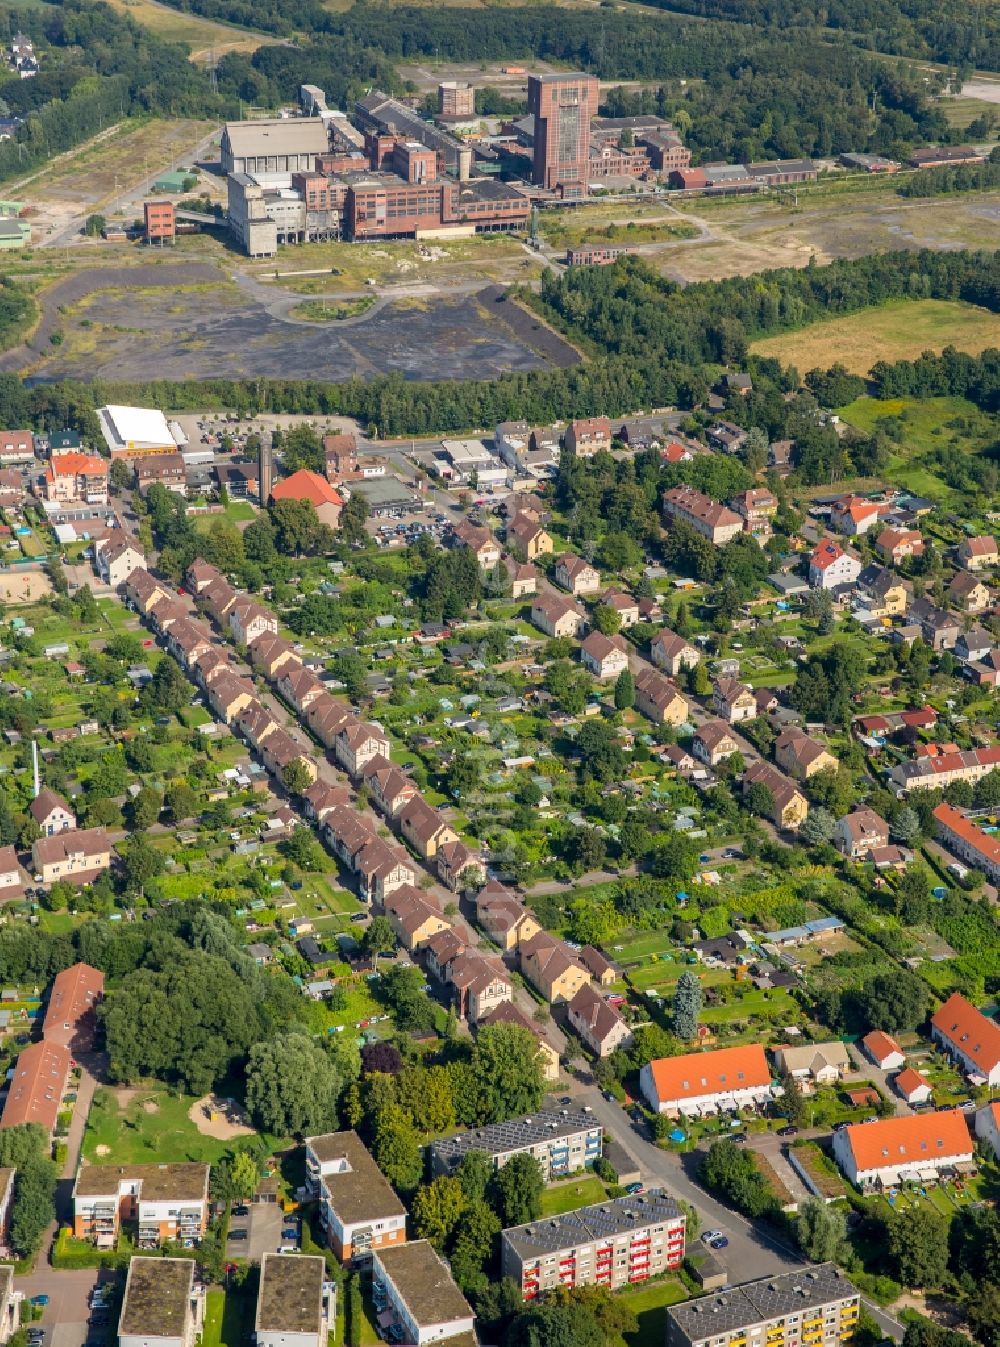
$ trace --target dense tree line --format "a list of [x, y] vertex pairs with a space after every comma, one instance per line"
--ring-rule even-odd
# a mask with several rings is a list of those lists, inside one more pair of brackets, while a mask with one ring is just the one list
[[338, 102], [350, 97], [364, 83], [394, 84], [389, 62], [433, 58], [451, 61], [487, 61], [531, 56], [583, 68], [607, 80], [626, 78], [662, 79], [673, 82], [663, 91], [662, 110], [667, 116], [683, 115], [687, 136], [696, 156], [759, 157], [833, 154], [848, 150], [897, 151], [913, 143], [950, 136], [946, 120], [929, 104], [927, 84], [904, 68], [861, 55], [847, 43], [820, 42], [800, 32], [750, 34], [745, 27], [723, 23], [707, 24], [651, 14], [602, 11], [598, 32], [592, 14], [539, 7], [465, 9], [389, 8], [358, 4], [342, 15], [323, 10], [308, 17], [298, 0], [277, 8], [250, 6], [242, 0], [182, 0], [181, 8], [282, 31], [307, 28], [315, 35], [307, 47], [262, 47], [251, 56], [230, 53], [219, 65], [220, 89], [265, 105], [295, 97], [303, 79], [320, 84]]
[[995, 147], [987, 162], [979, 164], [966, 164], [925, 170], [914, 175], [898, 186], [899, 195], [909, 198], [922, 198], [968, 191], [988, 191], [1000, 186], [1000, 147]]
[[975, 357], [948, 346], [940, 355], [926, 354], [913, 361], [877, 362], [871, 370], [872, 392], [879, 398], [955, 396], [966, 398], [984, 411], [993, 412], [1000, 410], [1000, 349], [988, 348]]
[[814, 38], [819, 41], [821, 30], [838, 30], [867, 49], [909, 56], [925, 57], [949, 64], [1000, 70], [1000, 16], [993, 12], [984, 13], [978, 6], [959, 7], [948, 0], [891, 0], [874, 8], [869, 0], [645, 0], [673, 12], [747, 24], [760, 28], [815, 30]]
[[0, 143], [0, 179], [17, 175], [131, 115], [153, 113], [177, 116], [230, 115], [238, 104], [213, 91], [205, 73], [189, 61], [186, 47], [165, 42], [106, 4], [77, 0], [65, 0], [60, 4], [43, 4], [32, 10], [29, 23], [22, 11], [0, 10], [0, 22], [15, 30], [26, 24], [40, 54], [40, 70], [33, 79], [5, 83], [2, 95], [11, 112], [26, 119], [14, 140]]

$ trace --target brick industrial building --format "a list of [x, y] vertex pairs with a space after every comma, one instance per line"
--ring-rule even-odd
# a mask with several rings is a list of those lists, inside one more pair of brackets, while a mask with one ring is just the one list
[[532, 183], [569, 199], [586, 197], [589, 177], [591, 121], [597, 111], [599, 82], [595, 77], [579, 73], [530, 76], [528, 82], [528, 111], [534, 117]]

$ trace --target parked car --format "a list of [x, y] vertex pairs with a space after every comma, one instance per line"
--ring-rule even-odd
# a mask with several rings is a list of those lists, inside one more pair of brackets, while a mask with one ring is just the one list
[[714, 1250], [721, 1250], [728, 1247], [729, 1242], [728, 1238], [723, 1235], [719, 1235], [715, 1240], [711, 1241], [709, 1247]]
[[248, 1239], [248, 1231], [245, 1229], [238, 1229], [236, 1230], [231, 1230], [229, 1234], [229, 1239], [233, 1241], [244, 1241]]
[[644, 1185], [640, 1182], [635, 1182], [625, 1186], [625, 1192], [630, 1195], [643, 1193], [645, 1190]]
[[249, 1210], [247, 1206], [243, 1204], [232, 1207], [232, 1216], [237, 1217], [245, 1217], [249, 1215]]
[[844, 1130], [850, 1126], [850, 1123], [846, 1121], [841, 1121], [834, 1124], [832, 1128], [833, 1132], [839, 1132]]
[[704, 1232], [703, 1232], [700, 1238], [703, 1243], [710, 1246], [712, 1241], [723, 1237], [722, 1232], [717, 1230], [709, 1230]]
[[745, 1131], [738, 1131], [731, 1134], [729, 1139], [735, 1143], [740, 1144], [747, 1142], [748, 1138], [748, 1133]]
[[799, 1130], [795, 1125], [788, 1125], [777, 1130], [777, 1135], [780, 1137], [788, 1137], [797, 1135]]

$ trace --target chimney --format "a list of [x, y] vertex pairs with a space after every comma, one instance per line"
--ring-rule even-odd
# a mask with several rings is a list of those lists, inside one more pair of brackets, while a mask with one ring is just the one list
[[33, 787], [33, 798], [38, 798], [40, 791], [40, 782], [39, 763], [37, 741], [33, 739], [32, 744]]
[[269, 431], [263, 430], [261, 434], [258, 471], [259, 479], [259, 499], [261, 508], [266, 509], [271, 493], [273, 482], [272, 437]]

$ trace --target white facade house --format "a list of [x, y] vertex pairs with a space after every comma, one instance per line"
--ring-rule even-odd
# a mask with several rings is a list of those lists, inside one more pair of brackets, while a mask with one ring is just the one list
[[833, 1155], [844, 1175], [862, 1191], [890, 1188], [908, 1181], [935, 1182], [943, 1170], [972, 1164], [974, 1159], [973, 1142], [962, 1110], [952, 1109], [852, 1125], [833, 1135]]
[[994, 1086], [1000, 1085], [1000, 1025], [986, 1016], [958, 993], [954, 993], [931, 1017], [931, 1036], [955, 1059], [974, 1082]]
[[862, 563], [857, 557], [846, 551], [832, 539], [824, 539], [812, 552], [809, 563], [809, 583], [811, 587], [829, 590], [854, 583], [862, 571]]
[[406, 1242], [406, 1210], [355, 1132], [346, 1131], [306, 1139], [306, 1177], [318, 1190], [320, 1201], [320, 1218], [332, 1249], [347, 1264], [355, 1258], [364, 1257], [383, 1247]]
[[991, 1102], [978, 1110], [975, 1115], [975, 1135], [989, 1144], [997, 1158], [1000, 1159], [1000, 1102]]
[[762, 1045], [752, 1044], [744, 1046], [689, 1053], [678, 1057], [657, 1059], [646, 1064], [640, 1071], [640, 1090], [654, 1112], [676, 1116], [699, 1116], [761, 1105], [772, 1095], [772, 1078]]
[[189, 1259], [134, 1256], [130, 1261], [119, 1323], [118, 1339], [119, 1347], [192, 1347], [201, 1331], [204, 1320], [205, 1288], [194, 1281], [195, 1263]]
[[475, 1321], [473, 1310], [457, 1287], [448, 1268], [425, 1239], [394, 1248], [378, 1250], [372, 1257], [372, 1295], [379, 1317], [386, 1316], [389, 1321], [390, 1338], [419, 1347], [465, 1334], [472, 1335]]
[[328, 1333], [333, 1331], [336, 1313], [336, 1293], [334, 1284], [326, 1280], [324, 1260], [318, 1256], [265, 1252], [262, 1257], [255, 1320], [255, 1347], [326, 1347]]

